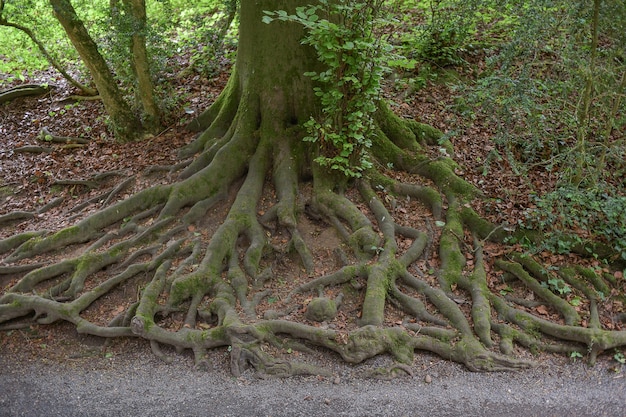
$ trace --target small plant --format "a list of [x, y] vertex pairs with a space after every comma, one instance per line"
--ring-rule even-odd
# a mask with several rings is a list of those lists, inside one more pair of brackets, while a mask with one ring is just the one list
[[419, 1], [417, 7], [423, 14], [421, 20], [410, 33], [402, 35], [400, 40], [407, 55], [418, 60], [423, 63], [429, 63], [437, 67], [443, 67], [462, 63], [462, 56], [470, 45], [471, 38], [477, 33], [476, 24], [479, 20], [488, 21], [493, 17], [484, 13], [480, 15], [479, 10], [484, 7], [481, 1], [473, 0], [462, 2], [451, 2], [442, 0]]
[[383, 252], [384, 248], [379, 246], [371, 246], [370, 250], [378, 255]]
[[583, 357], [583, 355], [579, 352], [575, 351], [570, 353], [570, 358], [571, 358], [575, 360]]
[[500, 294], [503, 296], [505, 296], [513, 292], [514, 292], [513, 288], [507, 285], [506, 287], [500, 290]]
[[553, 292], [558, 294], [563, 295], [570, 293], [571, 289], [562, 279], [558, 278], [551, 278], [546, 282], [542, 282], [541, 285], [546, 288], [548, 288]]
[[582, 299], [578, 296], [574, 296], [569, 302], [572, 306], [577, 307], [575, 306], [580, 306], [582, 302]]
[[383, 0], [369, 0], [365, 1], [343, 0], [336, 2], [320, 0], [319, 4], [296, 8], [296, 15], [288, 15], [286, 11], [265, 12], [264, 22], [269, 23], [276, 19], [295, 22], [305, 27], [307, 33], [301, 43], [310, 45], [317, 51], [318, 60], [326, 67], [323, 71], [305, 73], [318, 84], [314, 90], [321, 103], [322, 109], [320, 114], [304, 124], [308, 134], [303, 140], [320, 144], [321, 154], [315, 160], [319, 165], [342, 172], [346, 177], [361, 177], [364, 170], [373, 167], [366, 154], [375, 131], [373, 117], [381, 91], [381, 82], [386, 69], [383, 57], [389, 49], [386, 43], [375, 31]]
[[626, 364], [626, 358], [622, 352], [616, 352], [613, 357], [614, 359], [614, 360], [623, 365]]

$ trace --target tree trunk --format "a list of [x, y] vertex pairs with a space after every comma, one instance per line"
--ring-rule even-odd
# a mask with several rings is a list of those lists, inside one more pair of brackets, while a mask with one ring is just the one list
[[130, 141], [141, 137], [143, 129], [140, 122], [133, 114], [130, 108], [123, 98], [115, 80], [106, 62], [100, 53], [96, 44], [89, 34], [83, 23], [77, 15], [69, 0], [50, 0], [55, 15], [63, 27], [70, 40], [78, 52], [81, 58], [89, 70], [111, 121], [115, 137], [122, 142]]
[[151, 75], [149, 58], [146, 48], [146, 13], [145, 0], [125, 0], [124, 3], [132, 19], [132, 30], [131, 43], [130, 47], [133, 70], [137, 81], [137, 95], [143, 109], [143, 113], [144, 117], [143, 124], [146, 129], [152, 133], [157, 133], [160, 126], [160, 117], [158, 105], [154, 96], [154, 89]]
[[295, 0], [276, 1], [266, 1], [242, 2], [241, 9], [241, 28], [237, 64], [237, 72], [243, 92], [257, 97], [265, 111], [271, 112], [270, 116], [279, 117], [274, 122], [292, 125], [304, 122], [313, 114], [317, 106], [310, 79], [303, 74], [310, 71], [318, 66], [314, 49], [301, 45], [300, 40], [304, 34], [302, 28], [294, 23], [276, 21], [268, 25], [262, 22], [263, 10], [285, 10], [290, 13], [295, 13], [295, 7], [310, 4], [309, 0]]
[[302, 27], [294, 23], [276, 21], [269, 24], [262, 23], [263, 11], [284, 10], [295, 14], [295, 8], [311, 3], [306, 0], [263, 0], [241, 2], [240, 23], [240, 31], [236, 63], [229, 84], [230, 88], [226, 88], [217, 102], [189, 126], [197, 131], [207, 128], [216, 116], [216, 110], [220, 108], [222, 103], [233, 95], [238, 103], [245, 107], [252, 106], [262, 113], [261, 120], [269, 119], [284, 126], [297, 125], [306, 121], [319, 107], [313, 91], [311, 80], [303, 74], [316, 68], [318, 64], [314, 49], [301, 45], [300, 41], [304, 33]]

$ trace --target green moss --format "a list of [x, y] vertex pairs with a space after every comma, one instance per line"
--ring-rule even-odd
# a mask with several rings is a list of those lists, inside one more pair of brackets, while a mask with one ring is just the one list
[[412, 131], [415, 136], [416, 140], [422, 143], [430, 145], [438, 145], [441, 139], [444, 135], [440, 130], [431, 126], [427, 124], [417, 122], [413, 120], [405, 120], [407, 127]]
[[76, 226], [71, 226], [61, 230], [56, 233], [52, 236], [52, 240], [60, 242], [65, 242], [72, 241], [83, 231], [79, 226], [75, 225]]
[[335, 301], [325, 297], [318, 297], [311, 300], [307, 307], [305, 314], [306, 318], [312, 321], [320, 322], [329, 321], [335, 318], [337, 311], [337, 307]]
[[[143, 326], [142, 331], [143, 329], [143, 333], [149, 333], [152, 328], [155, 324], [153, 317], [145, 315], [146, 314], [138, 314], [134, 317], [139, 319]], [[133, 323], [138, 323], [138, 321], [133, 319]]]
[[441, 235], [439, 252], [441, 260], [442, 277], [449, 287], [457, 283], [461, 275], [466, 261], [459, 247], [459, 238], [463, 236], [463, 228], [460, 217], [457, 211], [457, 206], [452, 206], [448, 211], [446, 223]]
[[379, 107], [375, 115], [375, 120], [385, 137], [389, 138], [398, 147], [416, 152], [420, 150], [420, 148], [416, 140], [415, 134], [411, 130], [405, 121], [392, 112], [385, 100], [380, 100]]
[[208, 284], [205, 279], [198, 274], [195, 274], [188, 276], [183, 280], [177, 280], [172, 284], [170, 294], [170, 302], [175, 305], [197, 293], [203, 292], [208, 288]]
[[359, 285], [355, 279], [353, 279], [349, 281], [351, 282], [345, 283], [342, 287], [342, 291], [347, 297], [351, 297], [356, 296], [359, 292]]
[[481, 239], [489, 238], [490, 241], [498, 242], [502, 242], [509, 234], [504, 228], [496, 226], [481, 217], [471, 208], [467, 207], [463, 207], [461, 210], [461, 215], [464, 224]]
[[423, 175], [432, 180], [445, 192], [449, 190], [461, 197], [471, 198], [479, 194], [479, 192], [474, 186], [457, 176], [454, 172], [456, 165], [450, 158], [444, 158], [420, 165], [417, 171], [419, 174]]
[[398, 181], [393, 180], [393, 179], [381, 174], [375, 170], [369, 173], [368, 172], [368, 176], [372, 181], [372, 185], [378, 189], [383, 188], [386, 192], [394, 189]]
[[103, 259], [103, 254], [98, 253], [89, 252], [91, 253], [86, 253], [81, 256], [76, 264], [76, 271], [80, 271], [84, 269], [88, 269], [91, 264], [97, 263], [101, 263]]
[[410, 336], [405, 332], [398, 328], [392, 328], [387, 330], [389, 341], [389, 349], [394, 358], [401, 363], [408, 364], [412, 364], [414, 357], [414, 350], [411, 344]]
[[542, 333], [539, 325], [532, 320], [531, 318], [524, 314], [520, 313], [516, 313], [514, 317], [514, 321], [523, 328], [528, 335], [537, 339], [541, 339]]
[[0, 197], [8, 196], [13, 194], [14, 192], [13, 188], [8, 186], [1, 186], [0, 189]]
[[210, 332], [210, 338], [214, 340], [227, 340], [227, 332], [225, 327], [223, 326], [219, 326], [209, 330]]

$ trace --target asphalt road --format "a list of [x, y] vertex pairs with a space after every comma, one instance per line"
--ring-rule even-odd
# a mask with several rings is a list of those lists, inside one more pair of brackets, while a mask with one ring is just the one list
[[[581, 363], [571, 363], [566, 360], [517, 373], [478, 374], [465, 371], [463, 367], [432, 357], [426, 357], [413, 375], [385, 381], [362, 377], [364, 367], [339, 366], [335, 378], [300, 377], [288, 379], [257, 380], [252, 374], [235, 379], [223, 369], [204, 371], [194, 370], [188, 358], [181, 357], [169, 366], [148, 354], [136, 357], [100, 359], [90, 361], [62, 363], [30, 360], [16, 365], [0, 355], [0, 416], [61, 416], [65, 417], [110, 416], [343, 416], [542, 416], [574, 417], [579, 416], [626, 416], [626, 368], [615, 371], [611, 363], [590, 368]], [[376, 362], [363, 365], [369, 367], [377, 366]]]

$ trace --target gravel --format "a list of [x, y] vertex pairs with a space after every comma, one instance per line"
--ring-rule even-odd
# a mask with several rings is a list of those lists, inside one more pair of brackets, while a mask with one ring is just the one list
[[171, 364], [164, 363], [147, 352], [137, 352], [131, 355], [65, 361], [38, 359], [17, 360], [11, 355], [0, 355], [0, 416], [180, 416], [381, 416], [569, 416], [626, 416], [626, 369], [608, 360], [594, 367], [564, 359], [548, 358], [537, 368], [516, 373], [470, 373], [460, 366], [430, 355], [418, 355], [412, 369], [413, 375], [403, 375], [392, 380], [379, 380], [366, 377], [371, 371], [391, 364], [390, 358], [378, 357], [356, 367], [334, 362], [330, 364], [334, 377], [297, 377], [286, 379], [258, 379], [251, 373], [234, 379], [226, 368], [225, 352], [214, 353], [213, 363], [222, 363], [207, 371], [194, 370], [189, 356], [176, 356]]

